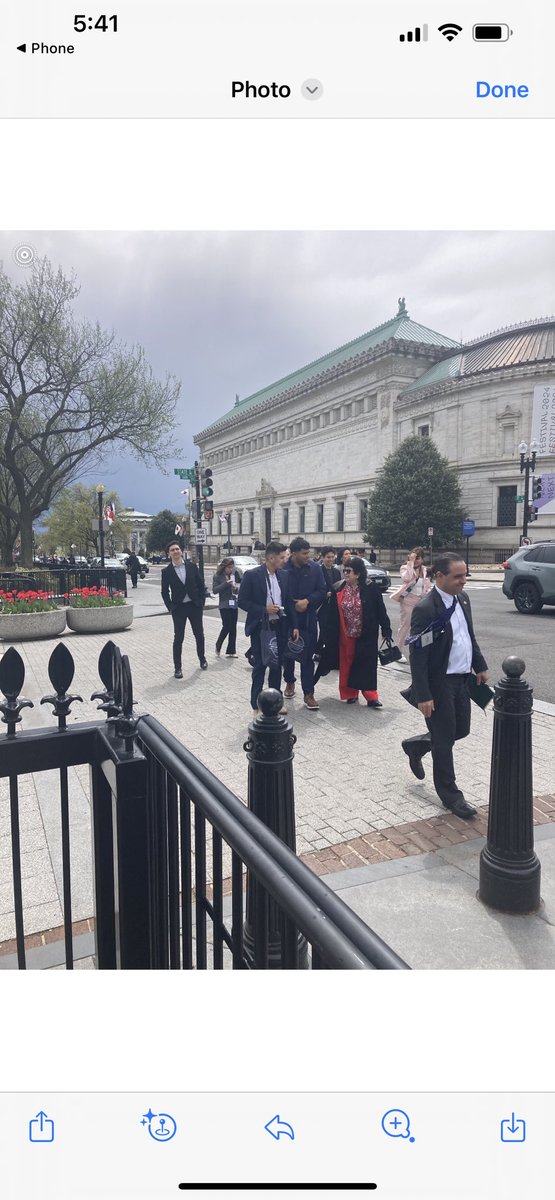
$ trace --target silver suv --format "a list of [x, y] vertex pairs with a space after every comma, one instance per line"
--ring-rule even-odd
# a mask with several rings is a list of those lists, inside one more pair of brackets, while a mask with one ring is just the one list
[[534, 614], [540, 612], [544, 604], [555, 605], [555, 542], [538, 542], [531, 546], [522, 547], [507, 561], [502, 564], [505, 573], [503, 585], [503, 592], [508, 598], [513, 600], [518, 611], [525, 614]]

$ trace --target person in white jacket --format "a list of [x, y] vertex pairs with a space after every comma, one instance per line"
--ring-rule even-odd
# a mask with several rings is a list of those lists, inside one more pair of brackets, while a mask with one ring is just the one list
[[403, 654], [405, 653], [404, 647], [405, 639], [409, 636], [412, 612], [414, 608], [431, 588], [431, 583], [427, 576], [427, 570], [424, 564], [424, 550], [420, 547], [416, 547], [410, 553], [406, 563], [400, 567], [401, 585], [391, 597], [400, 603], [400, 622], [395, 642]]

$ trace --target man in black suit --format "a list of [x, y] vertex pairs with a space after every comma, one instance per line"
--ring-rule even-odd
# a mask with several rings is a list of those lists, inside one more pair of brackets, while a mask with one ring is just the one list
[[299, 636], [298, 624], [294, 604], [290, 597], [288, 573], [280, 568], [284, 559], [285, 546], [278, 542], [270, 542], [266, 548], [264, 565], [245, 571], [240, 586], [238, 597], [238, 606], [246, 611], [245, 634], [251, 638], [251, 655], [252, 671], [251, 704], [254, 715], [258, 713], [258, 696], [263, 687], [266, 668], [263, 661], [261, 646], [261, 632], [267, 622], [270, 629], [276, 636], [279, 659], [279, 665], [269, 668], [268, 686], [281, 691], [281, 673], [289, 632], [295, 641]]
[[467, 803], [456, 782], [453, 758], [454, 742], [467, 736], [470, 731], [470, 698], [467, 685], [471, 672], [475, 672], [478, 684], [487, 681], [487, 665], [475, 638], [469, 599], [465, 593], [466, 567], [458, 554], [450, 552], [438, 556], [434, 565], [435, 586], [414, 608], [411, 623], [410, 661], [412, 678], [411, 686], [403, 695], [422, 712], [429, 732], [402, 741], [402, 748], [408, 756], [412, 772], [419, 779], [425, 778], [421, 759], [428, 751], [432, 752], [434, 787], [444, 806], [461, 818], [468, 819], [476, 815], [476, 809]]
[[198, 567], [190, 560], [184, 560], [180, 544], [176, 539], [170, 543], [165, 550], [171, 561], [161, 574], [161, 588], [163, 601], [171, 615], [174, 628], [173, 657], [175, 678], [182, 679], [182, 649], [186, 623], [189, 619], [195, 637], [197, 652], [201, 669], [206, 670], [208, 665], [205, 655], [205, 643], [203, 625], [203, 611], [205, 600], [205, 589]]

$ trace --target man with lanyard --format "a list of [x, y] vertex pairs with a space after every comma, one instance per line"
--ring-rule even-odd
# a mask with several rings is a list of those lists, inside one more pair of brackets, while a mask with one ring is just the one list
[[[289, 575], [291, 597], [294, 602], [301, 636], [305, 644], [300, 670], [305, 707], [310, 711], [318, 711], [319, 707], [314, 695], [314, 663], [313, 658], [318, 640], [317, 621], [318, 610], [325, 600], [327, 593], [326, 581], [320, 564], [310, 559], [310, 544], [302, 537], [296, 537], [290, 544], [290, 558], [284, 569]], [[284, 671], [284, 679], [286, 683], [285, 698], [292, 698], [295, 692], [295, 663], [293, 658], [286, 657]]]
[[475, 637], [469, 600], [464, 591], [466, 580], [466, 566], [457, 553], [448, 552], [438, 556], [434, 565], [435, 586], [414, 609], [411, 621], [411, 633], [408, 639], [412, 680], [411, 687], [401, 694], [419, 709], [426, 721], [428, 732], [402, 741], [402, 747], [408, 757], [411, 770], [418, 779], [425, 778], [421, 759], [428, 751], [432, 751], [434, 787], [444, 806], [460, 818], [469, 819], [476, 815], [476, 809], [467, 803], [456, 783], [453, 755], [454, 742], [467, 736], [470, 731], [470, 698], [467, 684], [471, 673], [475, 671], [477, 683], [487, 682], [487, 665]]
[[169, 543], [165, 553], [170, 556], [170, 564], [161, 572], [161, 587], [163, 602], [173, 618], [174, 634], [173, 649], [174, 675], [175, 679], [182, 679], [182, 648], [187, 618], [190, 622], [195, 639], [200, 668], [205, 671], [208, 665], [205, 655], [205, 643], [203, 625], [203, 614], [206, 592], [198, 567], [190, 560], [184, 560], [180, 543], [177, 539]]
[[277, 665], [269, 668], [268, 686], [280, 691], [282, 664], [289, 632], [295, 641], [299, 636], [298, 624], [295, 609], [290, 599], [288, 576], [281, 568], [286, 547], [278, 542], [270, 542], [266, 548], [264, 564], [245, 572], [241, 581], [238, 597], [238, 606], [246, 611], [245, 634], [251, 638], [252, 683], [251, 688], [251, 705], [254, 715], [258, 715], [258, 697], [263, 687], [266, 668], [262, 656], [261, 633], [267, 622], [270, 629], [276, 633], [279, 661]]

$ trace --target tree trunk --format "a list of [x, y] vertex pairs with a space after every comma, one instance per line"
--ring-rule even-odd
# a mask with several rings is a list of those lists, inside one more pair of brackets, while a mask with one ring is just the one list
[[20, 560], [20, 565], [27, 567], [33, 566], [33, 520], [30, 508], [20, 500], [20, 537], [21, 545]]

